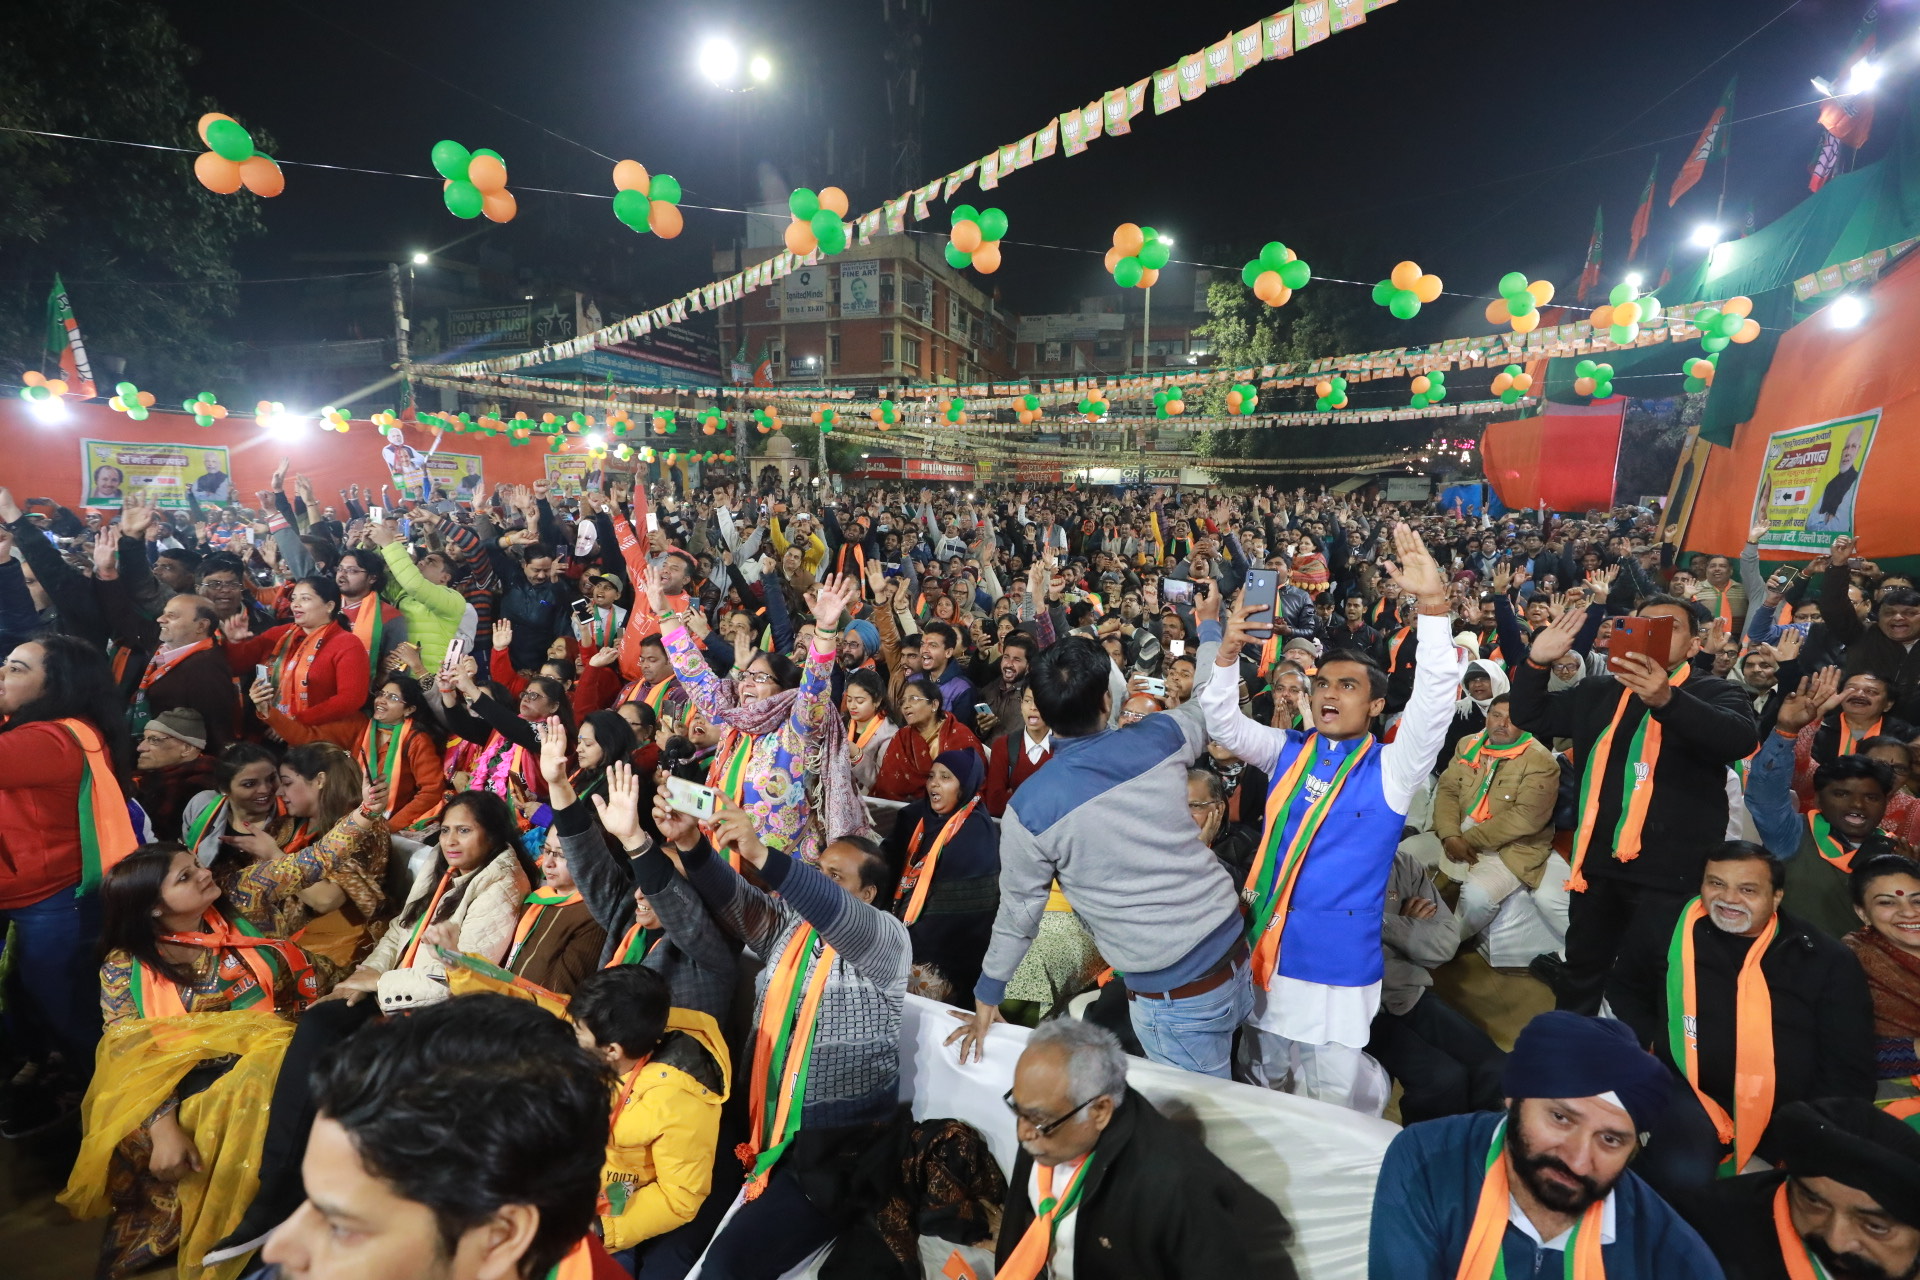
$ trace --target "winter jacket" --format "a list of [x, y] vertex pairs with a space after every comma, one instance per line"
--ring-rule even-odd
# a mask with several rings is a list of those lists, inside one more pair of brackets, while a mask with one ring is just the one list
[[[465, 886], [460, 902], [448, 920], [459, 926], [458, 950], [463, 953], [481, 956], [496, 964], [503, 964], [510, 949], [524, 899], [532, 885], [514, 850], [502, 850], [489, 862], [475, 871], [455, 877], [454, 886]], [[422, 868], [407, 897], [406, 904], [360, 967], [382, 974], [396, 970], [415, 931], [415, 924], [401, 921], [415, 902], [429, 903], [437, 887], [441, 863], [437, 857]], [[433, 948], [422, 942], [409, 967], [443, 981], [446, 973]]]
[[[1433, 831], [1442, 840], [1460, 836], [1478, 852], [1496, 852], [1510, 871], [1531, 889], [1538, 887], [1554, 836], [1553, 813], [1560, 781], [1560, 767], [1549, 750], [1535, 740], [1523, 754], [1507, 760], [1485, 760], [1477, 769], [1464, 758], [1474, 738], [1458, 743], [1452, 760], [1439, 778], [1433, 804]], [[1488, 766], [1494, 770], [1488, 818], [1477, 824], [1463, 827]], [[1446, 862], [1439, 868], [1458, 878], [1466, 872], [1459, 863]]]
[[430, 582], [424, 577], [402, 543], [394, 541], [381, 552], [390, 575], [382, 594], [399, 608], [407, 620], [408, 638], [420, 648], [422, 661], [429, 670], [438, 669], [444, 658], [448, 642], [460, 632], [469, 603], [459, 591]]
[[85, 759], [74, 737], [57, 722], [41, 721], [0, 731], [0, 910], [25, 907], [78, 884], [82, 873], [79, 825], [80, 788]]
[[730, 1093], [731, 1067], [727, 1046], [712, 1015], [677, 1007], [669, 1010], [666, 1035], [647, 1061], [616, 1086], [614, 1119], [602, 1177], [601, 1235], [609, 1252], [628, 1249], [691, 1221], [710, 1191], [722, 1106]]

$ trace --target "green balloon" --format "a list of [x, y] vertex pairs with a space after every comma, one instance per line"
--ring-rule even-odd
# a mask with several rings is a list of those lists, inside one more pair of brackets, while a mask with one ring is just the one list
[[209, 124], [205, 132], [209, 148], [224, 159], [235, 162], [245, 161], [255, 153], [250, 134], [241, 126], [232, 120], [218, 120]]
[[1008, 228], [1008, 220], [1005, 212], [997, 208], [988, 208], [980, 213], [977, 220], [979, 224], [983, 240], [989, 242], [997, 241], [1003, 238]]
[[828, 255], [838, 254], [846, 249], [848, 241], [844, 227], [836, 220], [828, 234], [820, 235], [816, 230], [816, 238], [822, 251]]
[[442, 140], [433, 145], [431, 156], [433, 167], [442, 177], [452, 181], [466, 181], [472, 154], [463, 145], [451, 140]]
[[1524, 273], [1515, 271], [1504, 274], [1498, 285], [1498, 291], [1503, 297], [1511, 299], [1517, 295], [1527, 293], [1528, 280]]
[[483, 194], [471, 183], [464, 180], [455, 180], [448, 185], [443, 194], [445, 205], [452, 214], [463, 219], [472, 219], [481, 213], [484, 203]]
[[1247, 263], [1243, 268], [1242, 274], [1243, 284], [1250, 288], [1254, 286], [1259, 276], [1267, 270], [1271, 269], [1263, 259], [1256, 259]]
[[1141, 227], [1142, 236], [1144, 241], [1150, 243], [1158, 238], [1157, 232], [1154, 228], [1146, 226]]
[[1641, 309], [1640, 323], [1647, 324], [1659, 318], [1662, 311], [1662, 305], [1657, 297], [1647, 295], [1637, 300]]
[[1510, 314], [1514, 316], [1524, 316], [1532, 313], [1537, 308], [1531, 295], [1523, 291], [1518, 294], [1505, 298]]
[[1396, 293], [1400, 292], [1390, 279], [1383, 279], [1372, 289], [1372, 299], [1376, 305], [1385, 306], [1389, 305]]
[[1119, 260], [1114, 271], [1114, 280], [1123, 288], [1137, 287], [1145, 269], [1139, 257], [1128, 257]]
[[209, 427], [213, 425], [216, 420], [210, 415], [196, 413], [195, 418], [196, 424], [202, 427]]
[[1445, 373], [1437, 370], [1428, 374], [1430, 383], [1436, 386], [1445, 386]]
[[1707, 308], [1698, 313], [1694, 318], [1693, 323], [1704, 333], [1714, 333], [1722, 313], [1716, 308]]
[[1575, 365], [1575, 375], [1582, 378], [1594, 376], [1598, 364], [1590, 359], [1582, 359]]
[[1684, 379], [1684, 390], [1691, 393], [1696, 393], [1705, 389], [1707, 385], [1697, 377], [1689, 375]]
[[1325, 396], [1317, 397], [1316, 404], [1316, 409], [1323, 412], [1330, 410], [1332, 402], [1330, 398]]
[[1510, 364], [1503, 370], [1510, 376], [1517, 376], [1523, 371], [1521, 366], [1517, 364]]
[[137, 386], [129, 381], [123, 381], [115, 384], [115, 393], [125, 399], [132, 399], [137, 397], [138, 391]]
[[1516, 388], [1509, 387], [1507, 390], [1501, 393], [1500, 398], [1502, 402], [1509, 405], [1515, 403], [1522, 398], [1523, 393]]
[[1438, 402], [1444, 399], [1447, 393], [1447, 389], [1443, 386], [1439, 385], [1432, 386], [1427, 394], [1427, 396], [1430, 402]]
[[[1335, 375], [1328, 380], [1336, 398], [1344, 395], [1348, 388], [1348, 382], [1342, 375]], [[1253, 390], [1249, 386], [1247, 390]]]
[[1611, 381], [1597, 383], [1593, 395], [1592, 399], [1605, 399], [1613, 396], [1613, 389]]
[[1609, 327], [1609, 335], [1612, 341], [1617, 344], [1624, 345], [1632, 342], [1638, 335], [1638, 325], [1622, 325], [1616, 324]]
[[1709, 353], [1717, 353], [1726, 349], [1731, 340], [1725, 337], [1714, 335], [1702, 337], [1701, 342], [1702, 349]]
[[1396, 290], [1388, 305], [1389, 310], [1394, 317], [1404, 320], [1413, 318], [1421, 310], [1421, 302], [1411, 290]]
[[1275, 241], [1265, 243], [1260, 252], [1259, 261], [1265, 264], [1267, 269], [1280, 271], [1288, 261], [1287, 248], [1283, 243]]
[[196, 399], [201, 402], [206, 403], [216, 403], [216, 395], [210, 391], [203, 391], [197, 395]]
[[798, 188], [790, 195], [789, 204], [790, 211], [795, 218], [810, 221], [820, 208], [817, 192], [806, 188]]
[[498, 152], [489, 148], [475, 148], [471, 153], [472, 156], [487, 156], [500, 161], [504, 165], [504, 157]]
[[1722, 314], [1718, 328], [1720, 335], [1730, 339], [1734, 337], [1744, 328], [1747, 318], [1730, 314]]
[[808, 221], [816, 239], [825, 239], [841, 226], [839, 216], [830, 209], [820, 208], [810, 215]]
[[677, 205], [682, 198], [682, 186], [673, 176], [666, 174], [653, 175], [650, 184], [648, 194], [650, 200], [663, 201]]
[[972, 260], [971, 255], [961, 251], [949, 243], [944, 249], [944, 257], [948, 264], [955, 269], [964, 269], [970, 265]]
[[1429, 404], [1429, 399], [1427, 395], [1423, 393], [1414, 393], [1410, 399], [1410, 407], [1425, 407]]
[[636, 190], [621, 190], [613, 197], [613, 210], [617, 219], [633, 230], [644, 233], [649, 230], [648, 223], [650, 202], [646, 193]]
[[954, 208], [950, 214], [950, 226], [956, 226], [963, 221], [980, 221], [980, 211], [970, 204], [963, 204]]
[[1146, 242], [1137, 256], [1144, 269], [1158, 270], [1166, 266], [1171, 257], [1171, 250], [1165, 243], [1156, 239]]
[[1634, 286], [1624, 283], [1616, 285], [1610, 292], [1609, 299], [1611, 305], [1618, 306], [1635, 300]]
[[1305, 287], [1311, 280], [1311, 268], [1302, 260], [1296, 259], [1282, 265], [1278, 270], [1283, 284], [1292, 291]]
[[[182, 402], [183, 409], [189, 412], [195, 412], [199, 409], [196, 401], [190, 399]], [[36, 388], [30, 388], [31, 391]]]

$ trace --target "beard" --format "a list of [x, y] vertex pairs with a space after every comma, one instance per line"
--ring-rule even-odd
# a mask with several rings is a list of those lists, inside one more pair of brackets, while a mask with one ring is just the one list
[[[1555, 1156], [1534, 1152], [1527, 1144], [1520, 1113], [1520, 1103], [1518, 1099], [1509, 1106], [1506, 1139], [1508, 1155], [1515, 1173], [1540, 1203], [1557, 1213], [1578, 1215], [1611, 1192], [1618, 1177], [1605, 1183], [1575, 1173]], [[1541, 1176], [1547, 1169], [1578, 1184], [1576, 1188]]]
[[1915, 1263], [1897, 1274], [1887, 1270], [1871, 1260], [1856, 1254], [1836, 1254], [1821, 1237], [1809, 1235], [1802, 1237], [1803, 1244], [1833, 1280], [1913, 1280], [1920, 1272], [1920, 1258], [1916, 1258]]

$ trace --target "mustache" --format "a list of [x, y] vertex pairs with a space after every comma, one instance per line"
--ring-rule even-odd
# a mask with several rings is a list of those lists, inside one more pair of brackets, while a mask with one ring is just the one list
[[1817, 1259], [1827, 1274], [1835, 1280], [1912, 1280], [1920, 1266], [1912, 1267], [1897, 1277], [1870, 1259], [1851, 1253], [1836, 1253], [1820, 1236], [1804, 1235], [1801, 1239], [1811, 1255]]
[[[1557, 1157], [1528, 1153], [1515, 1160], [1517, 1171], [1537, 1197], [1551, 1208], [1564, 1213], [1578, 1212], [1604, 1197], [1610, 1188], [1590, 1177], [1577, 1174]], [[1546, 1182], [1536, 1175], [1548, 1169], [1578, 1184], [1579, 1191], [1570, 1191], [1562, 1185]]]

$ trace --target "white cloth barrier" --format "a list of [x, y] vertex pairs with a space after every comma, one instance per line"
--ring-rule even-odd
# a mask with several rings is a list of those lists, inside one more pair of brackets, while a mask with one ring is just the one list
[[[1301, 1280], [1364, 1280], [1374, 1186], [1385, 1149], [1399, 1129], [1391, 1123], [1307, 1099], [1208, 1077], [1129, 1057], [1128, 1083], [1164, 1114], [1194, 1129], [1215, 1154], [1279, 1207], [1293, 1231], [1292, 1257]], [[962, 1066], [944, 1040], [958, 1024], [952, 1007], [909, 995], [904, 1011], [901, 1044], [901, 1087], [915, 1118], [962, 1118], [983, 1134], [1004, 1172], [1010, 1172], [1017, 1147], [1013, 1120], [1003, 1100], [1029, 1032], [1025, 1028], [997, 1025], [989, 1036], [984, 1061]], [[922, 1241], [929, 1280], [935, 1279], [952, 1246]], [[795, 1278], [813, 1274], [811, 1263], [788, 1274]], [[984, 1280], [979, 1254], [969, 1253]]]

